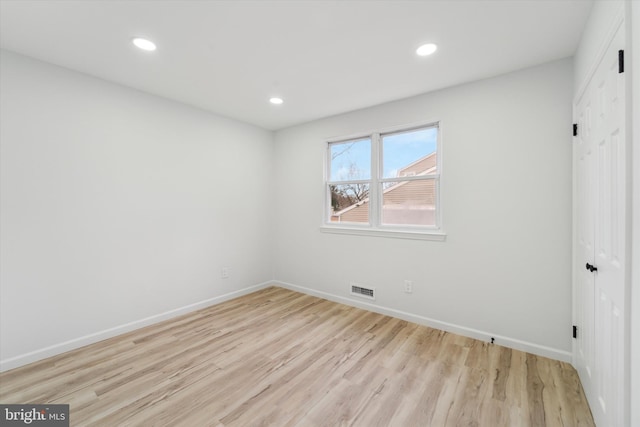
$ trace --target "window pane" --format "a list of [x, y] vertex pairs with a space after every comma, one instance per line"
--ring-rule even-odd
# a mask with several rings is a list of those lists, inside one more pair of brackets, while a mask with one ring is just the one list
[[435, 206], [437, 186], [437, 181], [434, 179], [391, 182], [383, 183], [382, 223], [389, 225], [411, 225], [436, 226], [436, 211]]
[[369, 184], [341, 184], [339, 185], [330, 185], [329, 188], [331, 196], [331, 207], [330, 222], [369, 223]]
[[371, 139], [364, 139], [338, 143], [332, 143], [330, 146], [330, 181], [347, 181], [371, 179]]
[[383, 159], [383, 178], [390, 178], [421, 175], [437, 173], [436, 151], [437, 149], [437, 127], [430, 127], [421, 129], [385, 135], [382, 136]]

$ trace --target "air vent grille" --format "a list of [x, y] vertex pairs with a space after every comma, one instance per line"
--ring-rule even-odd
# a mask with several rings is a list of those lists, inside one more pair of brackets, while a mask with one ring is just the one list
[[354, 295], [374, 300], [375, 298], [375, 289], [371, 288], [362, 287], [362, 286], [355, 284], [351, 284], [351, 294]]

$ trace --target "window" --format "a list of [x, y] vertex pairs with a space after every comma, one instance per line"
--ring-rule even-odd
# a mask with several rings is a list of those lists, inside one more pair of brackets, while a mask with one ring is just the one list
[[441, 235], [440, 206], [440, 148], [439, 127], [438, 123], [374, 133], [359, 137], [329, 141], [327, 148], [326, 195], [324, 228], [328, 230], [350, 230], [360, 234], [367, 231], [404, 234]]

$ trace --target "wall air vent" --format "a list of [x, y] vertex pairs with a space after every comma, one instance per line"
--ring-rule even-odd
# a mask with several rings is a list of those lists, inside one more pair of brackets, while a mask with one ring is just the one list
[[350, 288], [350, 293], [357, 296], [373, 300], [375, 300], [375, 289], [373, 288], [369, 288], [361, 286], [355, 283], [351, 283]]

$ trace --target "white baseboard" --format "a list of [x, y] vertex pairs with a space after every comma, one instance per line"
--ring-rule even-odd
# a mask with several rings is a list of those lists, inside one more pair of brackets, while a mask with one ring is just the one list
[[112, 328], [70, 340], [0, 361], [0, 373], [9, 370], [113, 337], [153, 324], [245, 295], [273, 285], [356, 307], [461, 335], [489, 342], [493, 336], [496, 344], [546, 357], [571, 363], [572, 353], [548, 347], [449, 323], [385, 307], [300, 286], [285, 282], [273, 280], [265, 282], [236, 291], [171, 310]]
[[272, 283], [284, 288], [315, 296], [347, 305], [356, 307], [434, 328], [476, 339], [490, 342], [493, 337], [495, 344], [545, 357], [570, 363], [572, 362], [572, 352], [561, 350], [524, 341], [491, 333], [449, 323], [417, 315], [346, 297], [336, 295], [300, 286], [285, 282], [274, 280]]
[[273, 285], [274, 281], [268, 281], [253, 286], [174, 309], [142, 319], [70, 340], [0, 361], [0, 372], [6, 371], [91, 344], [153, 324], [220, 303], [248, 294], [267, 287]]

